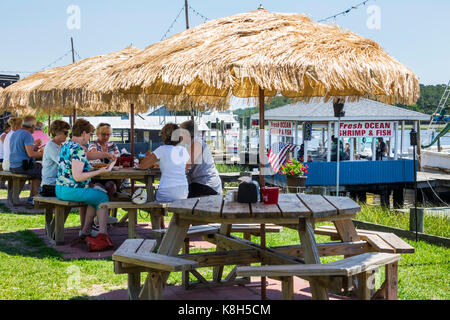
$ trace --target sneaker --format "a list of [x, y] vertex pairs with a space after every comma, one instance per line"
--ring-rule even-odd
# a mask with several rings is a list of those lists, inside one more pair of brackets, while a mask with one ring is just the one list
[[107, 223], [110, 224], [114, 224], [118, 223], [118, 219], [116, 217], [108, 216]]
[[[118, 219], [116, 217], [108, 216], [107, 219], [107, 224], [114, 224], [118, 223]], [[95, 225], [97, 230], [98, 230], [98, 219], [99, 218], [95, 217], [94, 222]]]

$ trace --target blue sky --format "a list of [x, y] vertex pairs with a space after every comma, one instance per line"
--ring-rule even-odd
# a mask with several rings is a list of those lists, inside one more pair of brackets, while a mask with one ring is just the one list
[[[0, 35], [0, 73], [7, 71], [39, 71], [66, 53], [70, 48], [70, 37], [74, 38], [76, 51], [81, 58], [117, 51], [131, 44], [141, 49], [160, 40], [171, 24], [184, 4], [184, 0], [168, 0], [164, 1], [148, 0], [34, 0], [0, 0], [0, 23], [2, 27]], [[447, 83], [450, 79], [450, 44], [448, 40], [450, 1], [444, 0], [421, 1], [417, 0], [372, 0], [360, 8], [329, 22], [376, 41], [391, 55], [412, 69], [419, 77], [422, 84], [436, 84]], [[203, 0], [190, 0], [188, 4], [210, 20], [256, 9], [261, 2], [265, 8], [271, 11], [305, 13], [316, 21], [347, 9], [364, 0], [317, 0], [313, 1], [299, 0], [229, 0], [225, 1]], [[66, 12], [70, 4], [80, 7], [80, 29], [68, 29], [67, 21], [71, 15]], [[378, 6], [380, 14], [380, 29], [369, 29], [366, 22], [373, 16], [365, 10], [371, 5]], [[169, 36], [185, 29], [184, 11], [169, 34]], [[190, 11], [191, 27], [200, 24], [205, 20]], [[52, 67], [71, 63], [71, 54], [51, 66]]]

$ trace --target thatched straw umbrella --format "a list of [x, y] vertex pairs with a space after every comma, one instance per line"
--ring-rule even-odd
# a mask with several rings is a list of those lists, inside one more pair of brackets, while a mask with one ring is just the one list
[[122, 65], [118, 65], [111, 75], [115, 80], [105, 82], [97, 89], [106, 93], [117, 92], [129, 94], [130, 102], [137, 105], [143, 101], [148, 105], [157, 105], [163, 103], [168, 106], [177, 107], [178, 99], [183, 96], [191, 104], [180, 107], [217, 107], [232, 95], [257, 101], [260, 107], [260, 140], [259, 144], [260, 164], [260, 184], [264, 185], [264, 164], [265, 160], [264, 133], [264, 104], [269, 98], [279, 94], [299, 100], [309, 100], [315, 97], [324, 97], [325, 101], [334, 101], [336, 105], [366, 97], [389, 103], [413, 103], [419, 98], [419, 83], [415, 73], [387, 54], [376, 42], [335, 26], [320, 24], [301, 14], [271, 13], [262, 8], [251, 12], [214, 20], [180, 33], [164, 41], [152, 45]]
[[0, 93], [0, 110], [3, 111], [7, 109], [12, 112], [18, 115], [29, 114], [35, 114], [39, 111], [33, 107], [35, 104], [35, 90], [52, 76], [61, 71], [66, 67], [59, 67], [53, 69], [42, 71], [31, 75], [9, 86]]
[[[0, 98], [0, 104], [5, 109], [17, 110], [35, 113], [39, 110], [44, 110], [49, 114], [74, 115], [74, 122], [78, 111], [86, 114], [96, 114], [111, 111], [130, 112], [130, 105], [114, 103], [115, 95], [102, 94], [102, 101], [90, 100], [89, 90], [96, 86], [97, 79], [103, 79], [106, 73], [116, 64], [122, 63], [142, 50], [130, 46], [120, 51], [108, 54], [91, 57], [69, 65], [40, 72], [32, 75], [10, 86]], [[144, 112], [149, 109], [140, 103], [137, 112]], [[132, 150], [134, 134], [131, 134]], [[135, 111], [131, 110], [132, 120]], [[132, 121], [131, 128], [133, 133], [134, 125]]]
[[[127, 94], [127, 101], [134, 104], [157, 105], [162, 103], [175, 108], [181, 99], [186, 99], [195, 107], [217, 107], [232, 95], [258, 102], [260, 106], [260, 129], [264, 129], [264, 102], [278, 94], [300, 100], [309, 100], [315, 97], [324, 97], [326, 101], [338, 99], [342, 102], [356, 100], [361, 97], [369, 97], [388, 103], [413, 103], [419, 98], [419, 84], [416, 75], [409, 69], [387, 54], [376, 42], [335, 26], [320, 24], [301, 14], [272, 13], [261, 8], [251, 12], [213, 20], [180, 33], [166, 40], [152, 45], [123, 64], [117, 65], [103, 82], [99, 80], [95, 100], [102, 100], [101, 91], [107, 95], [116, 92]], [[260, 133], [260, 163], [263, 167], [264, 135]], [[188, 106], [177, 106], [183, 110]], [[265, 184], [262, 175], [261, 184]]]

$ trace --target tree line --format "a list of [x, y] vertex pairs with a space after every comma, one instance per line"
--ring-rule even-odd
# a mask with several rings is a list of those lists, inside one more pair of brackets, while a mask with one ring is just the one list
[[[442, 96], [447, 85], [443, 84], [435, 85], [426, 85], [420, 84], [420, 97], [416, 103], [417, 104], [409, 105], [397, 104], [396, 106], [415, 111], [424, 113], [430, 115], [434, 113], [439, 103]], [[292, 103], [293, 99], [280, 96], [277, 96], [272, 99], [269, 104], [265, 104], [265, 110], [268, 110]], [[243, 109], [241, 108], [234, 111], [234, 114], [240, 117], [248, 117], [251, 115], [259, 112], [259, 108], [257, 107]], [[450, 98], [446, 103], [447, 107], [450, 103]]]

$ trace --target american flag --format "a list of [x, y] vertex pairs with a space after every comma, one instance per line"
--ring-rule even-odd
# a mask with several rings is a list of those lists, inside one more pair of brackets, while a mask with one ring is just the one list
[[286, 156], [287, 152], [293, 151], [296, 147], [295, 145], [280, 142], [272, 144], [272, 147], [269, 151], [268, 156], [268, 161], [271, 166], [272, 169], [274, 174], [278, 172], [281, 166], [285, 163], [286, 159]]

